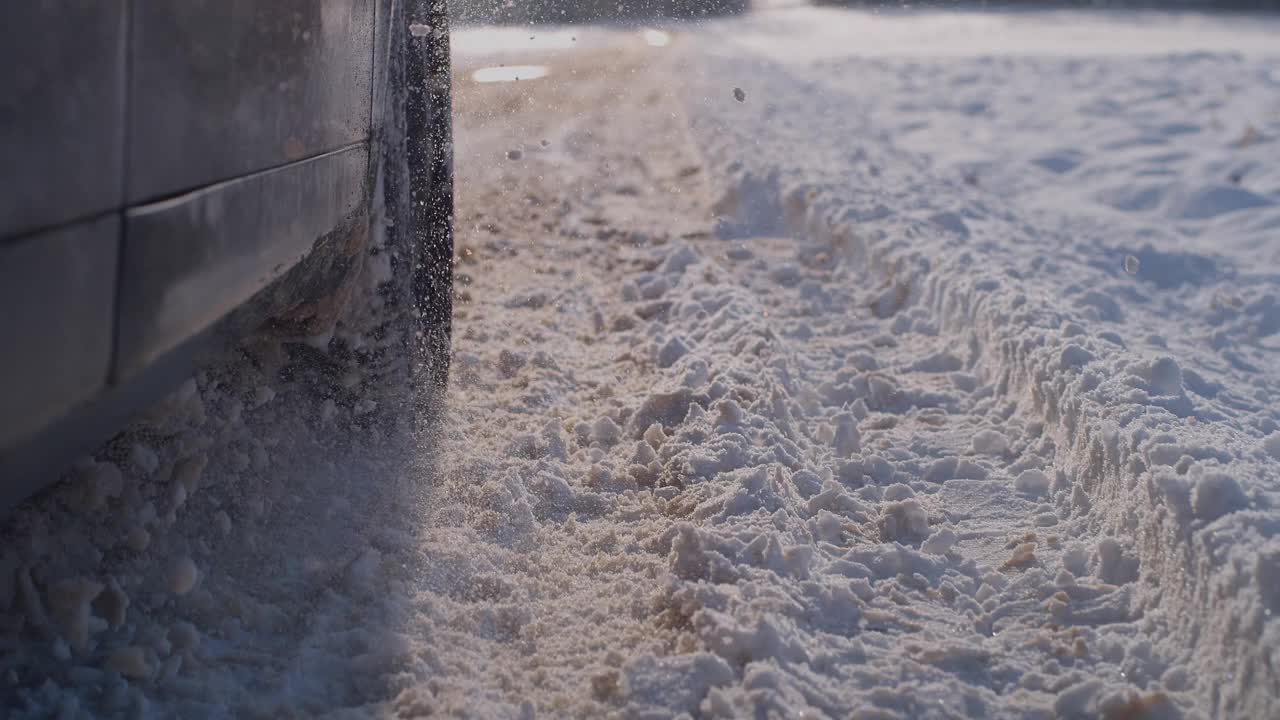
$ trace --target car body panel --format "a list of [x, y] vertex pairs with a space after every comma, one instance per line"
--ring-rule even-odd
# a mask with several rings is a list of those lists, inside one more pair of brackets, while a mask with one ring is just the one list
[[128, 183], [129, 203], [136, 203], [315, 156], [370, 137], [374, 20], [374, 0], [183, 0], [179, 2], [138, 2], [133, 9], [130, 86], [130, 143]]
[[366, 203], [367, 146], [363, 143], [336, 152], [223, 183], [166, 201], [130, 209], [126, 215], [126, 237], [120, 274], [119, 337], [116, 379], [127, 379], [195, 333], [203, 331], [249, 299], [305, 257], [316, 242]]
[[58, 228], [0, 245], [0, 307], [4, 307], [4, 352], [0, 354], [0, 393], [5, 407], [0, 416], [0, 448], [18, 443], [60, 415], [102, 391], [108, 380], [112, 350], [112, 320], [116, 290], [115, 268], [120, 220], [112, 214], [95, 221]]
[[125, 0], [32, 0], [6, 9], [0, 28], [0, 132], [0, 186], [5, 194], [0, 200], [0, 240], [107, 212], [119, 205], [123, 194], [124, 113], [125, 103]]
[[204, 355], [286, 314], [293, 327], [310, 329], [332, 315], [333, 296], [369, 237], [374, 169], [385, 105], [374, 97], [375, 78], [386, 78], [388, 25], [396, 0], [96, 0], [31, 0], [7, 9], [0, 57], [11, 71], [0, 74], [0, 276], [5, 313], [0, 313], [0, 393], [0, 513], [17, 503], [122, 429], [127, 419], [189, 378]]

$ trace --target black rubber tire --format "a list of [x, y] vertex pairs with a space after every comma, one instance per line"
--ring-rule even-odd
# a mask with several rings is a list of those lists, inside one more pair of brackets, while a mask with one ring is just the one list
[[391, 25], [386, 121], [382, 146], [382, 176], [388, 245], [399, 249], [400, 257], [409, 259], [405, 282], [397, 282], [396, 291], [409, 295], [405, 342], [414, 396], [418, 411], [435, 412], [448, 382], [451, 348], [453, 237], [453, 153], [451, 72], [447, 4], [442, 0], [410, 0], [398, 4]]

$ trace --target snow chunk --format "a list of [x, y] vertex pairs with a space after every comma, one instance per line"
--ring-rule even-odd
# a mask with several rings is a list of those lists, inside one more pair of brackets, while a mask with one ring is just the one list
[[695, 263], [699, 260], [698, 254], [689, 245], [684, 245], [669, 254], [664, 261], [662, 268], [663, 272], [671, 274], [681, 274], [691, 265]]
[[1139, 367], [1138, 371], [1141, 377], [1148, 382], [1152, 391], [1158, 396], [1178, 396], [1183, 394], [1183, 378], [1181, 369], [1174, 359], [1168, 356], [1161, 356]]
[[1050, 487], [1050, 479], [1046, 473], [1037, 469], [1028, 469], [1019, 474], [1014, 483], [1016, 490], [1029, 495], [1040, 497], [1048, 494]]
[[640, 283], [639, 292], [640, 297], [647, 300], [657, 300], [671, 290], [672, 286], [665, 276], [658, 275], [651, 277]]
[[783, 263], [770, 269], [769, 274], [770, 279], [781, 286], [788, 287], [793, 287], [799, 284], [803, 280], [803, 276], [800, 266], [795, 263]]
[[101, 584], [84, 578], [74, 578], [56, 583], [50, 590], [49, 596], [52, 613], [62, 630], [64, 638], [78, 654], [86, 650], [89, 642], [91, 603], [105, 587]]
[[172, 564], [169, 574], [169, 590], [176, 595], [184, 595], [194, 588], [199, 578], [199, 572], [192, 559], [186, 555], [178, 559]]
[[952, 529], [945, 527], [930, 534], [921, 547], [923, 553], [936, 555], [945, 555], [958, 542], [958, 537]]
[[382, 564], [382, 554], [374, 548], [369, 548], [357, 558], [347, 567], [345, 576], [348, 587], [355, 592], [370, 593], [375, 590], [375, 583]]
[[128, 532], [125, 539], [127, 546], [136, 552], [142, 552], [149, 546], [151, 539], [150, 533], [144, 528], [140, 526], [133, 526]]
[[503, 377], [510, 378], [514, 377], [527, 363], [527, 359], [523, 354], [506, 349], [499, 353], [498, 370]]
[[697, 713], [700, 704], [711, 687], [728, 685], [736, 681], [736, 673], [725, 660], [713, 654], [700, 652], [695, 654], [659, 657], [647, 653], [627, 663], [622, 670], [624, 691], [629, 701], [664, 708], [664, 714]]
[[982, 454], [988, 454], [997, 455], [1005, 453], [1009, 448], [1009, 440], [1004, 434], [992, 429], [985, 429], [980, 431], [973, 436], [973, 448], [975, 452]]
[[851, 413], [842, 413], [835, 418], [836, 426], [833, 440], [838, 459], [846, 459], [861, 452], [861, 437], [857, 425], [857, 420]]
[[130, 447], [129, 462], [132, 467], [145, 477], [149, 476], [159, 468], [160, 462], [159, 458], [153, 449], [143, 444], [136, 443]]
[[662, 427], [674, 427], [679, 425], [687, 418], [693, 399], [693, 392], [687, 388], [681, 388], [672, 392], [650, 394], [633, 415], [631, 422], [634, 431], [638, 435], [650, 429], [652, 425], [658, 424]]
[[689, 348], [681, 338], [677, 337], [671, 337], [660, 349], [657, 354], [657, 362], [660, 368], [669, 368], [688, 354]]
[[733, 428], [741, 426], [745, 419], [746, 415], [744, 411], [738, 403], [731, 399], [722, 399], [715, 404], [714, 408], [717, 413], [717, 425]]
[[1207, 473], [1196, 479], [1193, 486], [1191, 498], [1192, 510], [1197, 517], [1206, 521], [1211, 521], [1223, 515], [1247, 507], [1248, 501], [1241, 486], [1233, 477], [1219, 473]]
[[644, 441], [650, 445], [655, 450], [660, 449], [667, 439], [667, 436], [661, 424], [653, 423], [647, 428], [643, 434]]
[[606, 447], [610, 447], [618, 443], [622, 435], [622, 430], [613, 419], [607, 416], [603, 416], [596, 421], [592, 426], [591, 431], [591, 436], [592, 440]]
[[107, 586], [103, 591], [93, 602], [93, 607], [101, 617], [106, 620], [112, 628], [119, 628], [124, 622], [131, 602], [128, 596], [115, 578], [108, 578]]
[[276, 396], [275, 391], [270, 387], [266, 385], [261, 385], [255, 391], [253, 402], [254, 409], [260, 408], [270, 403]]
[[81, 509], [86, 510], [98, 510], [105, 504], [108, 499], [118, 497], [123, 489], [123, 477], [118, 467], [110, 463], [95, 463], [78, 469], [75, 476], [80, 484], [80, 497], [78, 498]]
[[198, 630], [190, 623], [180, 621], [171, 626], [166, 637], [174, 650], [181, 652], [191, 651], [198, 647], [200, 638]]
[[172, 475], [172, 482], [175, 488], [181, 488], [187, 497], [193, 495], [198, 489], [203, 473], [208, 462], [208, 457], [202, 453], [195, 456], [187, 458], [175, 465]]
[[135, 646], [130, 646], [115, 650], [107, 659], [105, 665], [107, 669], [114, 671], [127, 678], [141, 680], [149, 678], [151, 674], [151, 667], [147, 661], [145, 649]]
[[668, 561], [669, 568], [675, 576], [685, 579], [698, 579], [707, 575], [709, 568], [709, 559], [699, 529], [687, 522], [681, 522], [675, 528], [676, 535], [672, 541]]
[[1060, 356], [1059, 363], [1060, 367], [1064, 370], [1083, 367], [1096, 358], [1091, 352], [1077, 344], [1072, 343], [1063, 348]]
[[1122, 585], [1131, 582], [1137, 578], [1138, 570], [1137, 560], [1127, 554], [1124, 548], [1116, 539], [1108, 537], [1098, 542], [1092, 560], [1093, 571], [1095, 576], [1104, 582], [1115, 585]]
[[1268, 435], [1263, 441], [1263, 448], [1273, 459], [1280, 460], [1280, 431], [1275, 431]]
[[898, 389], [892, 380], [882, 375], [873, 375], [868, 378], [868, 387], [871, 404], [875, 407], [881, 409], [888, 407], [897, 397]]
[[891, 502], [883, 505], [880, 527], [881, 538], [885, 541], [909, 541], [923, 538], [928, 534], [929, 526], [927, 514], [916, 499], [909, 499], [899, 502]]

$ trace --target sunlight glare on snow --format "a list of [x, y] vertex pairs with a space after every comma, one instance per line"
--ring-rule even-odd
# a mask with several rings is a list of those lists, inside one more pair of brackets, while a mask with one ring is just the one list
[[655, 47], [664, 47], [670, 44], [671, 38], [669, 33], [653, 29], [645, 29], [642, 33], [643, 38], [648, 45]]
[[523, 65], [521, 66], [499, 66], [482, 68], [473, 72], [471, 77], [475, 82], [480, 83], [508, 82], [537, 79], [547, 76], [549, 72], [549, 67], [541, 65]]

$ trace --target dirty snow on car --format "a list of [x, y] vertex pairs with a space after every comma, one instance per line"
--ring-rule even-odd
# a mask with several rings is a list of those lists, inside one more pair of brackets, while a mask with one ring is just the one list
[[1267, 16], [1053, 11], [883, 13], [791, 6], [688, 25], [456, 30], [454, 48], [457, 197], [452, 378], [433, 423], [409, 438], [360, 427], [361, 405], [333, 408], [259, 370], [197, 378], [170, 400], [164, 427], [100, 459], [11, 516], [0, 556], [4, 700], [10, 716], [455, 717], [1262, 718], [1280, 713], [1280, 343], [1280, 54], [1270, 46], [1280, 21]]

